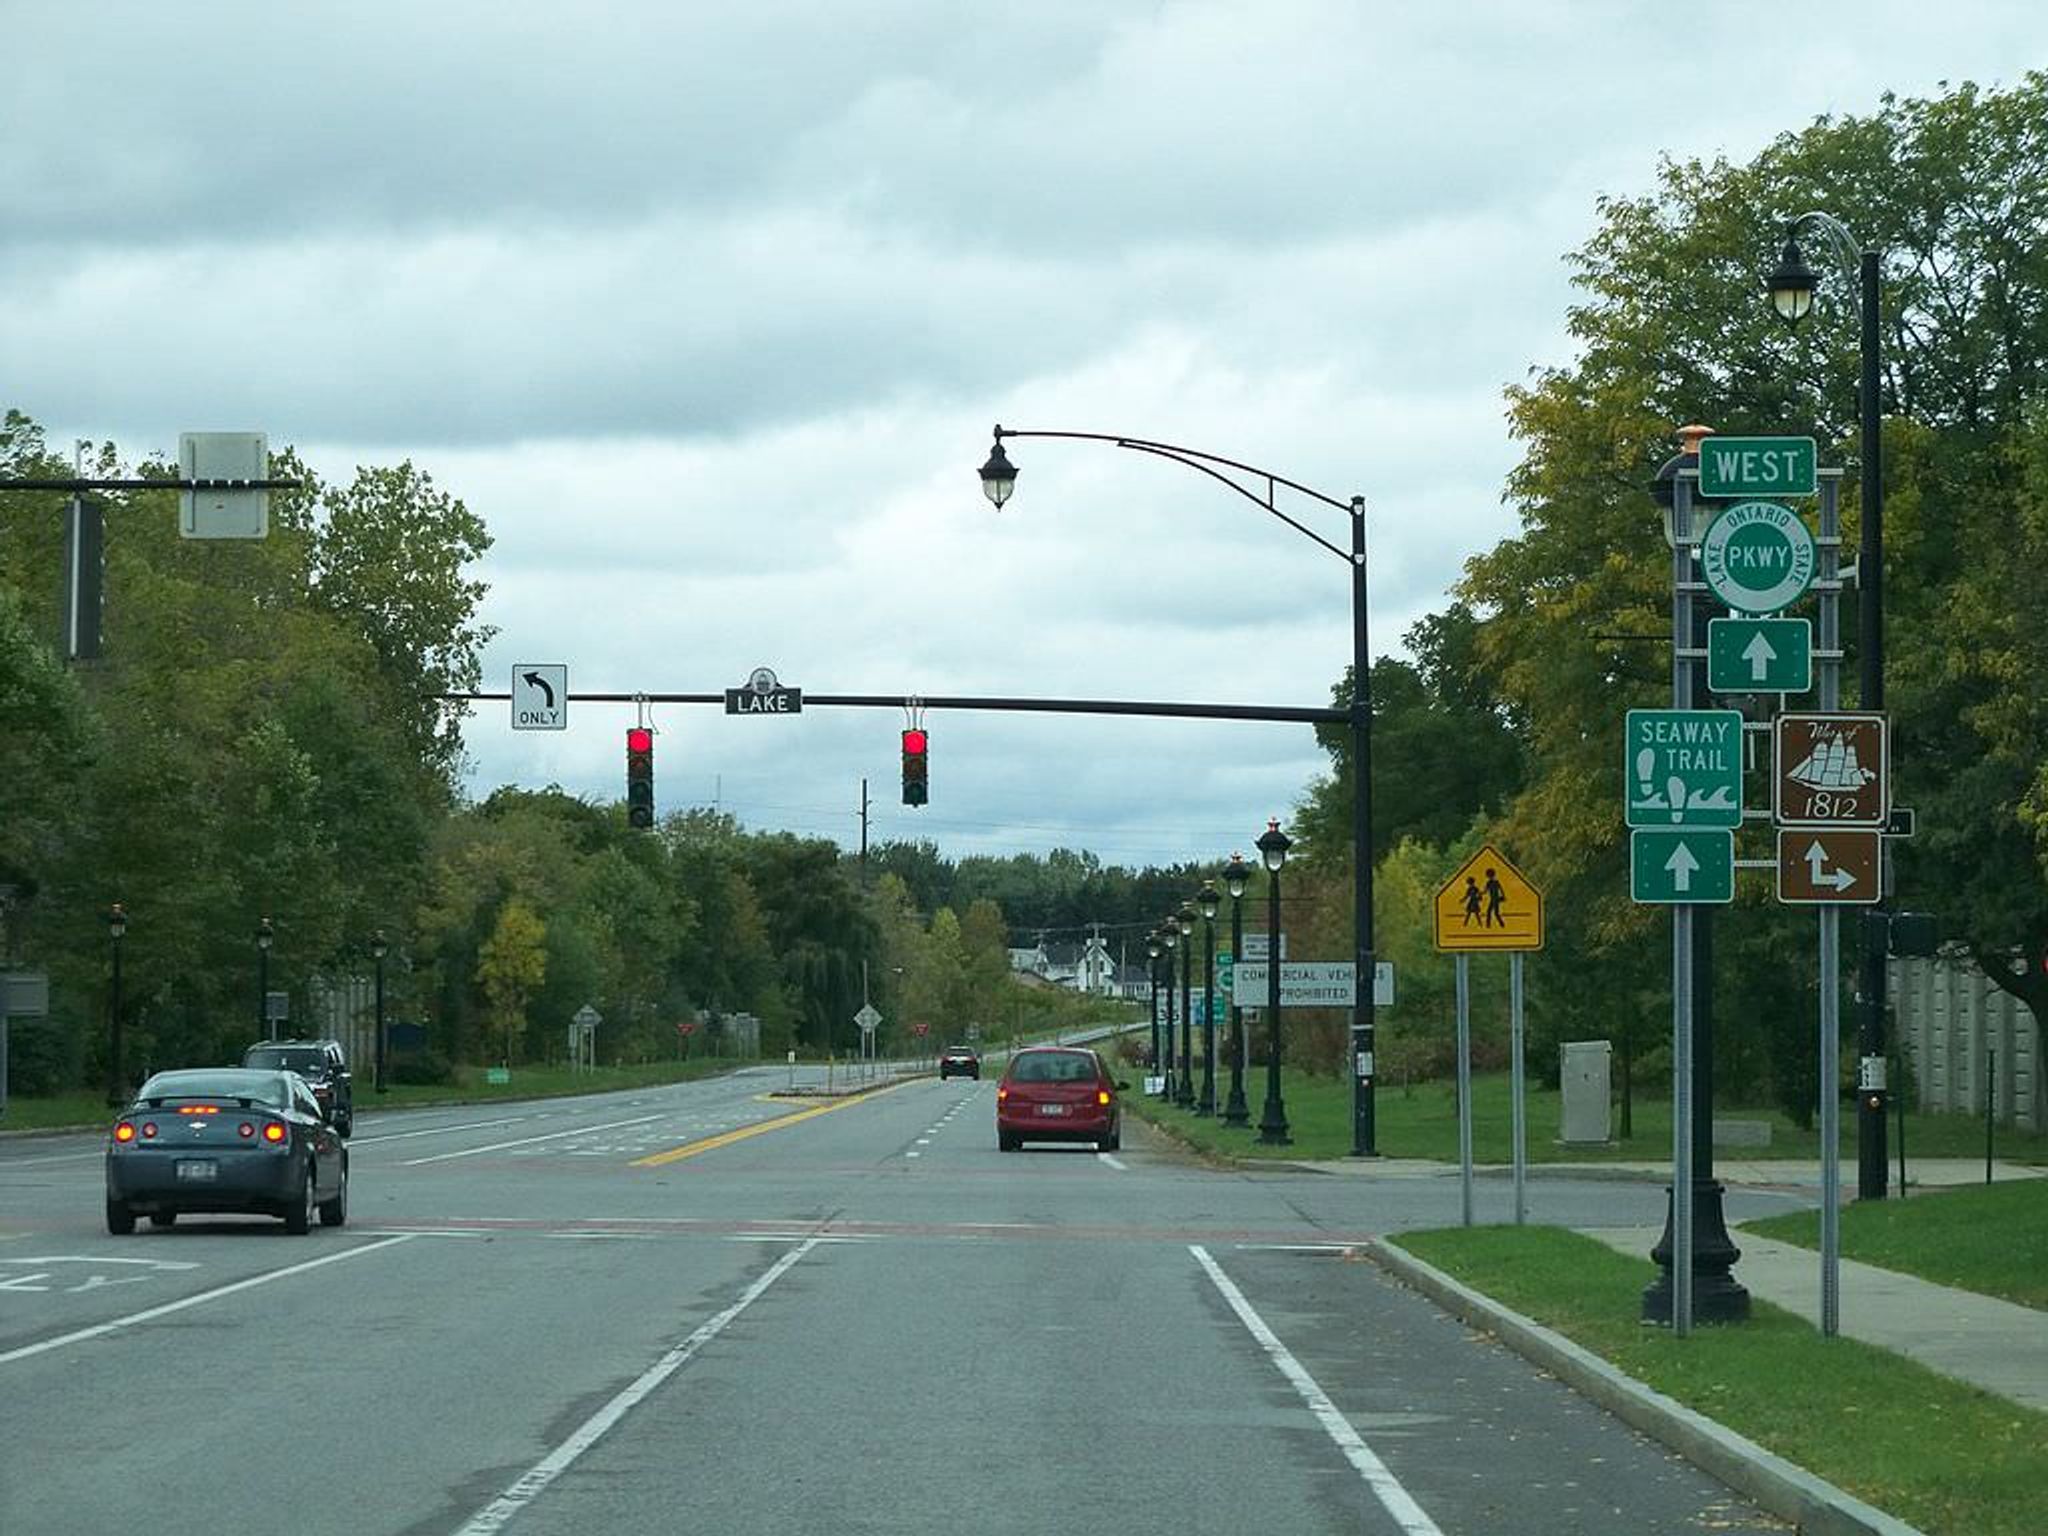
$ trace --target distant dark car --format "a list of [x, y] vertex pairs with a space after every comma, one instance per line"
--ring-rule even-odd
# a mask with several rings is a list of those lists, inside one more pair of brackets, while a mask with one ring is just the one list
[[321, 1224], [340, 1227], [346, 1220], [349, 1169], [346, 1149], [304, 1079], [289, 1071], [213, 1068], [153, 1074], [111, 1128], [105, 1156], [106, 1220], [110, 1233], [132, 1233], [140, 1215], [159, 1227], [171, 1227], [179, 1214], [227, 1212], [280, 1216], [293, 1234], [309, 1232], [316, 1211]]
[[1014, 1053], [998, 1085], [996, 1115], [999, 1148], [1006, 1152], [1018, 1150], [1025, 1141], [1093, 1141], [1101, 1152], [1120, 1149], [1121, 1112], [1118, 1094], [1129, 1084], [1113, 1079], [1103, 1059], [1092, 1049], [1064, 1047], [1033, 1047]]
[[294, 1071], [305, 1079], [339, 1135], [349, 1137], [353, 1129], [352, 1075], [347, 1067], [345, 1054], [339, 1042], [331, 1039], [264, 1042], [248, 1047], [241, 1065], [250, 1069]]
[[942, 1080], [957, 1075], [962, 1075], [978, 1080], [980, 1075], [980, 1057], [972, 1048], [957, 1045], [947, 1047], [941, 1055], [939, 1063], [939, 1075]]

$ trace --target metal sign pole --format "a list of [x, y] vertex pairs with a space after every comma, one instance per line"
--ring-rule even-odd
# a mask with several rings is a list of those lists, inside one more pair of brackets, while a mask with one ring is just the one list
[[[1672, 1289], [1671, 1323], [1676, 1336], [1688, 1336], [1692, 1325], [1694, 1220], [1692, 1096], [1693, 1042], [1693, 906], [1682, 901], [1672, 907], [1673, 1084]], [[1672, 702], [1675, 709], [1690, 708], [1694, 703], [1689, 651], [1694, 642], [1691, 588], [1699, 581], [1694, 570], [1696, 538], [1691, 522], [1696, 475], [1679, 473], [1673, 484], [1672, 554], [1673, 564], [1673, 679]]]
[[[1819, 1109], [1821, 1158], [1821, 1332], [1833, 1338], [1839, 1331], [1839, 1219], [1840, 1197], [1839, 1114], [1840, 905], [1826, 903], [1818, 908], [1819, 1074]], [[1839, 472], [1821, 479], [1817, 575], [1819, 627], [1818, 704], [1823, 713], [1840, 708], [1841, 644], [1839, 630]]]
[[1510, 1010], [1514, 1220], [1518, 1226], [1526, 1222], [1526, 1153], [1525, 1110], [1523, 953], [1517, 950], [1510, 955]]
[[1462, 952], [1456, 956], [1456, 1033], [1462, 1225], [1469, 1227], [1474, 1224], [1474, 1212], [1470, 1056], [1470, 1016], [1469, 957]]

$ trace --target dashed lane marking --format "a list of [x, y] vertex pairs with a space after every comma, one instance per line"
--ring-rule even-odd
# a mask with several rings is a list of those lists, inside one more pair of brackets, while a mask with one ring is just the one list
[[399, 1166], [411, 1167], [485, 1154], [573, 1136], [589, 1135], [627, 1125], [641, 1124], [664, 1117], [660, 1115], [645, 1115], [626, 1120], [576, 1128], [510, 1141], [407, 1160]]

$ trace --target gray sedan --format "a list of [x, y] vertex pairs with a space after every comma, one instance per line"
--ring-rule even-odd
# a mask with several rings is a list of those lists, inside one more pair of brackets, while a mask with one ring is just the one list
[[163, 1072], [152, 1076], [110, 1130], [105, 1159], [107, 1227], [116, 1235], [132, 1232], [140, 1214], [161, 1228], [172, 1225], [179, 1214], [228, 1212], [279, 1215], [293, 1234], [309, 1232], [316, 1211], [322, 1224], [339, 1227], [346, 1219], [348, 1180], [347, 1150], [304, 1080], [291, 1072], [217, 1068]]

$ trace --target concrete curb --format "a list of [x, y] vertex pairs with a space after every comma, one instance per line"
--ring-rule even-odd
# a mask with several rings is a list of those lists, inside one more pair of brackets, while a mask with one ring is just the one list
[[1665, 1395], [1637, 1381], [1564, 1336], [1504, 1306], [1383, 1239], [1373, 1239], [1366, 1248], [1375, 1261], [1465, 1323], [1495, 1333], [1504, 1344], [1554, 1374], [1572, 1388], [1757, 1503], [1770, 1514], [1795, 1523], [1802, 1536], [1925, 1536], [1916, 1528], [1881, 1511]]

